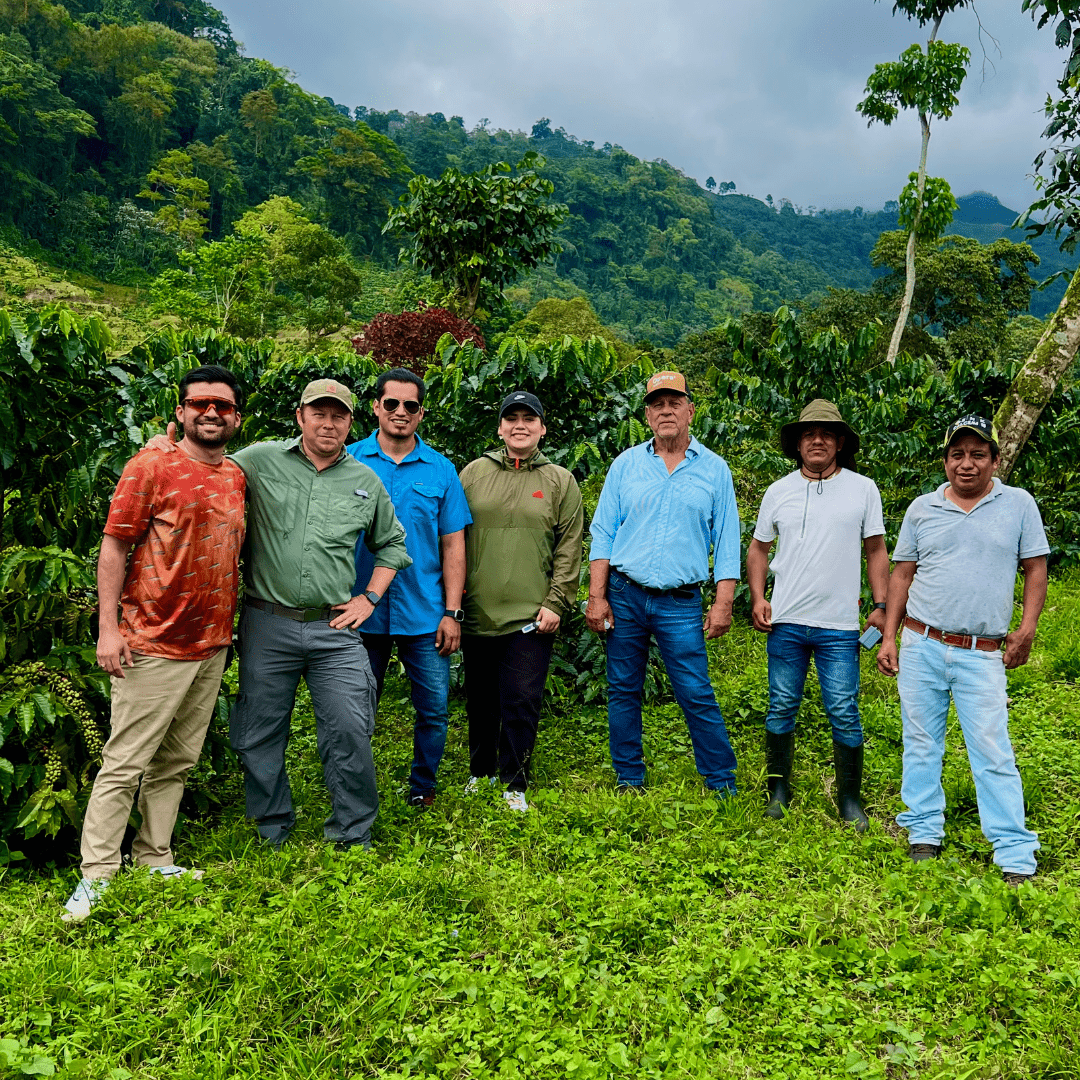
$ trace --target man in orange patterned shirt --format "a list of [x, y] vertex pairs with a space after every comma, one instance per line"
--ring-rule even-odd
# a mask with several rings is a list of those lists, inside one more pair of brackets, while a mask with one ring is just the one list
[[186, 435], [178, 454], [139, 453], [125, 466], [111, 503], [98, 562], [99, 623], [98, 662], [111, 677], [111, 733], [86, 811], [81, 839], [82, 879], [66, 906], [65, 921], [84, 920], [121, 863], [120, 847], [136, 790], [142, 821], [132, 847], [133, 861], [169, 878], [189, 872], [172, 861], [171, 838], [187, 774], [198, 759], [214, 707], [233, 631], [240, 549], [244, 535], [245, 478], [239, 467], [224, 458], [225, 446], [240, 424], [238, 380], [222, 367], [196, 367], [181, 382], [176, 417]]

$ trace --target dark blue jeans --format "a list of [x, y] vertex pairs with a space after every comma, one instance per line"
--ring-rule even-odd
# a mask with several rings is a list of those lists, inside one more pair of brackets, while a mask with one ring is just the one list
[[414, 727], [414, 754], [410, 778], [410, 795], [421, 795], [435, 792], [437, 771], [443, 756], [447, 737], [447, 705], [451, 658], [440, 656], [435, 646], [435, 632], [415, 636], [361, 634], [376, 682], [377, 694], [381, 699], [386, 673], [394, 644], [411, 685], [411, 696], [416, 716]]
[[608, 596], [616, 623], [607, 636], [609, 746], [618, 783], [639, 786], [645, 781], [645, 769], [642, 747], [642, 692], [651, 635], [657, 642], [677, 701], [684, 713], [694, 749], [696, 767], [710, 789], [735, 792], [736, 761], [709, 676], [704, 636], [700, 591], [695, 588], [691, 599], [649, 596], [617, 571], [611, 570]]
[[767, 643], [770, 700], [765, 729], [772, 734], [786, 734], [794, 730], [796, 717], [802, 701], [805, 681], [811, 656], [813, 656], [824, 706], [832, 727], [834, 741], [848, 747], [856, 747], [864, 743], [858, 707], [860, 680], [858, 630], [834, 630], [795, 624], [776, 624], [769, 634]]

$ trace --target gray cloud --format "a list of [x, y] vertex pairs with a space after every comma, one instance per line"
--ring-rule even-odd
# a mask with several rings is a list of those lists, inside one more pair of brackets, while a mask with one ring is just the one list
[[[293, 70], [305, 88], [351, 106], [463, 115], [468, 126], [487, 116], [494, 126], [528, 130], [541, 115], [583, 139], [619, 144], [644, 159], [664, 158], [698, 179], [734, 180], [743, 193], [791, 198], [799, 206], [877, 208], [897, 195], [918, 160], [919, 131], [916, 117], [905, 114], [889, 128], [868, 128], [854, 110], [874, 63], [892, 60], [913, 41], [924, 41], [928, 31], [890, 13], [891, 5], [864, 0], [774, 0], [767, 4], [689, 0], [309, 0], [300, 11], [287, 0], [229, 0], [224, 9], [247, 52]], [[933, 129], [928, 170], [949, 180], [957, 194], [985, 188], [1018, 210], [1034, 197], [1029, 175], [1043, 125], [1041, 107], [1063, 62], [1049, 29], [1037, 31], [1016, 0], [987, 0], [977, 8], [946, 17], [940, 37], [971, 47], [973, 62], [954, 117]]]

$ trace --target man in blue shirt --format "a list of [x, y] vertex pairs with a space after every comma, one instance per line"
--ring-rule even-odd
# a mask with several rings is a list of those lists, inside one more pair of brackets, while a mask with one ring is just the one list
[[[460, 647], [465, 563], [464, 528], [473, 521], [453, 463], [426, 445], [415, 432], [423, 416], [424, 381], [413, 372], [399, 368], [383, 372], [377, 379], [373, 409], [379, 427], [367, 438], [346, 448], [348, 453], [375, 472], [388, 491], [397, 516], [406, 529], [406, 547], [413, 564], [397, 576], [380, 603], [365, 622], [361, 634], [381, 697], [386, 671], [394, 645], [412, 686], [412, 700], [416, 715], [409, 801], [417, 810], [426, 811], [434, 804], [437, 771], [446, 745], [450, 655]], [[370, 576], [372, 557], [362, 542], [356, 543], [357, 594], [363, 591]]]
[[[697, 768], [709, 787], [722, 796], [734, 795], [736, 761], [709, 677], [705, 638], [718, 638], [730, 630], [735, 585], [740, 573], [740, 525], [730, 471], [723, 459], [703, 446], [688, 430], [695, 411], [682, 374], [663, 370], [650, 378], [646, 387], [646, 418], [655, 438], [620, 454], [608, 472], [591, 526], [590, 592], [585, 621], [593, 631], [607, 634], [609, 744], [619, 792], [640, 792], [644, 782], [641, 699], [650, 639], [654, 635], [692, 739]], [[702, 635], [701, 584], [709, 579], [712, 550], [717, 595], [707, 614]]]
[[[1036, 504], [1029, 492], [1003, 484], [994, 474], [999, 464], [998, 433], [988, 418], [966, 414], [949, 426], [944, 443], [945, 484], [915, 499], [906, 512], [893, 554], [894, 568], [889, 585], [884, 636], [876, 662], [881, 673], [898, 679], [904, 742], [901, 798], [907, 808], [895, 820], [908, 831], [910, 858], [916, 862], [938, 857], [944, 835], [946, 800], [941, 778], [950, 697], [961, 727], [975, 785], [981, 826], [1006, 882], [1013, 887], [1035, 875], [1038, 836], [1026, 827], [1023, 788], [1009, 736], [1006, 671], [1027, 663], [1046, 596], [1048, 544]], [[1022, 618], [1011, 632], [1017, 569], [1023, 569]], [[899, 655], [895, 637], [902, 627]]]

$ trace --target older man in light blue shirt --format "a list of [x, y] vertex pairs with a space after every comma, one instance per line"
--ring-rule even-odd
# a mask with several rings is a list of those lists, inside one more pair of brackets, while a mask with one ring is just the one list
[[[619, 792], [640, 792], [645, 782], [641, 702], [650, 638], [655, 637], [691, 736], [697, 768], [709, 788], [724, 796], [734, 794], [736, 761], [709, 677], [705, 638], [719, 638], [730, 629], [733, 595], [740, 568], [740, 525], [730, 470], [724, 461], [688, 433], [694, 410], [682, 374], [665, 370], [654, 375], [646, 385], [646, 417], [655, 438], [623, 453], [611, 466], [591, 526], [590, 593], [586, 616], [590, 629], [607, 635], [609, 743]], [[710, 578], [710, 550], [717, 595], [702, 624], [701, 584]]]

